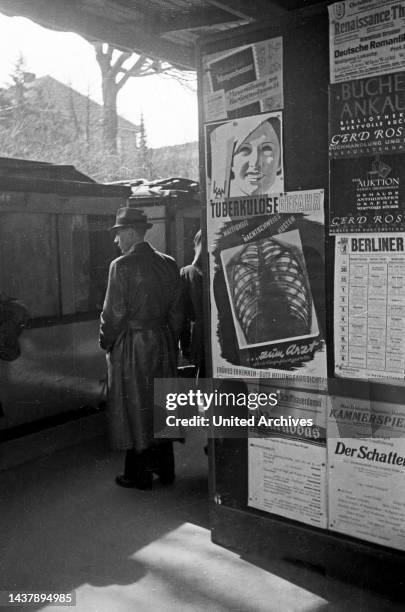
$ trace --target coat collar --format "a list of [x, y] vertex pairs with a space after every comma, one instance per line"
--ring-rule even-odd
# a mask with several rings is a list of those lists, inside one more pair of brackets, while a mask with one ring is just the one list
[[128, 254], [140, 254], [149, 252], [154, 251], [153, 247], [148, 242], [144, 241], [134, 245], [130, 250]]

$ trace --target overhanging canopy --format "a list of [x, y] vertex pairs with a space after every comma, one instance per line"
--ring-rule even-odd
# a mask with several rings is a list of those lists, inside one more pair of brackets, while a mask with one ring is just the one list
[[180, 68], [195, 69], [194, 44], [196, 39], [204, 34], [218, 32], [242, 25], [279, 17], [290, 11], [304, 8], [309, 5], [321, 3], [319, 0], [109, 0], [0, 0], [0, 11], [9, 16], [21, 16], [26, 17], [46, 27], [63, 31], [73, 31], [92, 41], [98, 40], [109, 43], [120, 49], [133, 51], [170, 62]]

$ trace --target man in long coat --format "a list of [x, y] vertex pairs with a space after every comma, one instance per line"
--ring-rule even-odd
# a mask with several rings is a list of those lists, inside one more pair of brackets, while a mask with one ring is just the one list
[[127, 450], [124, 475], [117, 476], [116, 483], [122, 486], [146, 489], [152, 486], [152, 470], [157, 471], [161, 481], [167, 484], [174, 480], [174, 463], [172, 441], [155, 444], [153, 428], [153, 391], [154, 377], [167, 378], [176, 376], [177, 345], [183, 317], [181, 281], [178, 268], [173, 258], [155, 251], [149, 243], [144, 241], [145, 233], [151, 226], [143, 212], [131, 207], [123, 207], [117, 211], [116, 223], [112, 229], [116, 234], [115, 241], [123, 254], [110, 264], [108, 284], [100, 324], [100, 345], [107, 353], [109, 393], [108, 414], [113, 448]]

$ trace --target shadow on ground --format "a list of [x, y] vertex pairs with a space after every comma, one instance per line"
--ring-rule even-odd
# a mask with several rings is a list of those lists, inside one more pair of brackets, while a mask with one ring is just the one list
[[[97, 439], [0, 473], [1, 501], [1, 527], [0, 590], [32, 592], [76, 592], [77, 601], [74, 612], [146, 612], [160, 610], [167, 612], [304, 612], [312, 611], [349, 612], [353, 611], [382, 612], [402, 609], [369, 593], [327, 578], [304, 567], [298, 567], [280, 560], [241, 559], [238, 555], [211, 543], [208, 529], [207, 458], [203, 452], [205, 436], [196, 431], [184, 445], [176, 445], [176, 484], [170, 487], [162, 487], [158, 482], [152, 491], [121, 489], [114, 484], [114, 476], [122, 471], [123, 453], [109, 453], [102, 440]], [[32, 609], [67, 612], [70, 608], [35, 605]]]

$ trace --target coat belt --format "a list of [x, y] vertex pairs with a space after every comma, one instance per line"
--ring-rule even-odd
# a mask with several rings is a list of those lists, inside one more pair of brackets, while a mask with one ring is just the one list
[[167, 326], [168, 322], [166, 317], [155, 317], [157, 318], [139, 319], [134, 319], [127, 322], [127, 327], [132, 330], [139, 331], [148, 329], [161, 328]]

